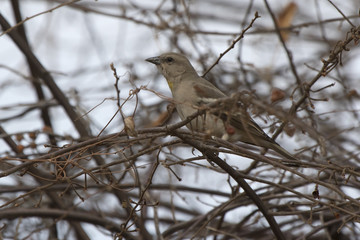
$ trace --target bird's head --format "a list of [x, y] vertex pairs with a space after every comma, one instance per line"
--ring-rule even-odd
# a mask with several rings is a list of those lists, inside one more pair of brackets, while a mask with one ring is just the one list
[[172, 88], [172, 84], [173, 84], [177, 81], [181, 81], [185, 75], [190, 74], [197, 74], [195, 70], [192, 66], [188, 59], [184, 56], [180, 54], [176, 53], [165, 53], [159, 56], [146, 59], [146, 61], [147, 61], [156, 65], [158, 69], [164, 77], [165, 77], [169, 84], [170, 88]]

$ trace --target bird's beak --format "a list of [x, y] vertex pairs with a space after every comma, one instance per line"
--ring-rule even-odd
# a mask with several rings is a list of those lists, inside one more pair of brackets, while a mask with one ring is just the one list
[[160, 62], [160, 57], [150, 57], [152, 58], [148, 58], [145, 60], [156, 65], [160, 65], [161, 61]]

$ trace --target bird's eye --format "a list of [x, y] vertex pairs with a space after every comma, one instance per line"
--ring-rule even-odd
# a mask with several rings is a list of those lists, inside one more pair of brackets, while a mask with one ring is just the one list
[[167, 57], [166, 60], [166, 62], [171, 63], [175, 60], [171, 57]]

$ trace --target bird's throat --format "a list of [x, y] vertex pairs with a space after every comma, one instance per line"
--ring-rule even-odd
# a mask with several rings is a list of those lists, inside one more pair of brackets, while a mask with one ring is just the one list
[[168, 80], [167, 81], [167, 82], [169, 86], [171, 91], [173, 92], [173, 83]]

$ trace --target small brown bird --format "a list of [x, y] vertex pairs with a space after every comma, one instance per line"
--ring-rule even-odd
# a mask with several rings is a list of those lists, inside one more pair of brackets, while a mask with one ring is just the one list
[[146, 59], [147, 61], [156, 65], [158, 69], [166, 79], [171, 90], [177, 111], [182, 120], [209, 105], [218, 101], [219, 104], [210, 108], [207, 113], [199, 116], [191, 121], [187, 126], [190, 130], [208, 133], [213, 136], [219, 137], [231, 141], [239, 141], [259, 146], [276, 151], [288, 159], [296, 159], [267, 135], [254, 121], [248, 114], [246, 110], [233, 103], [221, 102], [221, 99], [229, 99], [227, 96], [207, 80], [199, 76], [187, 58], [181, 54], [175, 53], [166, 53], [159, 56]]

